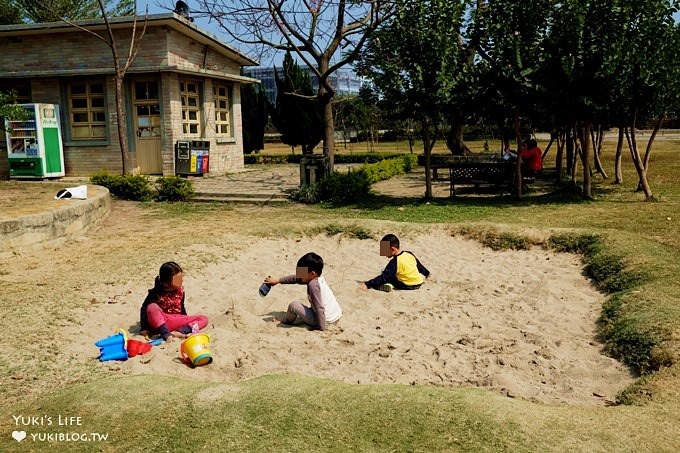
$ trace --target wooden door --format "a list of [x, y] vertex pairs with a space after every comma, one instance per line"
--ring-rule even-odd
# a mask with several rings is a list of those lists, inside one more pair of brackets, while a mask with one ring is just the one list
[[141, 174], [162, 174], [163, 169], [161, 155], [161, 122], [158, 80], [134, 81], [134, 100], [133, 104], [135, 140], [138, 166]]

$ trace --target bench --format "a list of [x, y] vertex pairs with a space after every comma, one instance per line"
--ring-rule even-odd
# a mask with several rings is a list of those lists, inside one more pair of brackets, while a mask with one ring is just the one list
[[456, 161], [452, 161], [449, 166], [450, 180], [450, 196], [455, 198], [455, 184], [474, 184], [476, 188], [483, 184], [488, 185], [493, 185], [499, 187], [510, 187], [513, 181], [514, 169], [513, 163], [506, 161], [483, 161], [460, 160]]

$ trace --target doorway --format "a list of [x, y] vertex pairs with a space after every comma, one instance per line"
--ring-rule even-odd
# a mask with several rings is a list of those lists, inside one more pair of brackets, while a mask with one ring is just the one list
[[158, 80], [139, 80], [134, 82], [133, 104], [134, 120], [134, 131], [138, 166], [141, 174], [162, 174], [163, 170], [161, 154], [161, 119]]

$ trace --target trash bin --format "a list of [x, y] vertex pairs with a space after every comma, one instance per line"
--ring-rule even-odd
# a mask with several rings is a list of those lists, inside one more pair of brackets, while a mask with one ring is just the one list
[[190, 141], [177, 141], [175, 144], [175, 175], [186, 175], [190, 174]]
[[175, 145], [175, 153], [176, 157], [175, 164], [175, 171], [176, 175], [189, 176], [200, 176], [209, 172], [209, 154], [210, 142], [206, 140], [193, 140], [189, 141], [177, 141]]
[[192, 174], [197, 175], [202, 175], [209, 172], [209, 156], [210, 142], [207, 140], [191, 140], [191, 166]]
[[300, 162], [300, 186], [308, 185], [317, 183], [329, 176], [330, 170], [328, 157], [324, 155], [313, 154], [303, 156]]

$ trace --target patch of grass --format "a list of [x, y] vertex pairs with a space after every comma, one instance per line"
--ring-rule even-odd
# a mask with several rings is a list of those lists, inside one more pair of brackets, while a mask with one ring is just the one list
[[628, 269], [622, 257], [603, 251], [596, 253], [591, 252], [584, 256], [586, 274], [595, 280], [604, 291], [611, 294], [628, 290], [637, 285], [642, 279], [634, 270]]
[[374, 239], [374, 234], [370, 231], [362, 226], [356, 224], [342, 225], [335, 223], [331, 223], [314, 229], [313, 231], [326, 234], [328, 236], [334, 236], [340, 234], [342, 234], [348, 237], [358, 239]]
[[458, 233], [467, 238], [476, 240], [483, 245], [496, 251], [503, 250], [527, 250], [531, 248], [533, 244], [528, 238], [517, 233], [505, 231], [499, 231], [493, 228], [476, 225], [477, 226], [466, 226], [458, 228]]
[[547, 243], [547, 247], [558, 252], [567, 253], [583, 254], [584, 255], [601, 249], [602, 243], [601, 238], [596, 235], [587, 233], [585, 234], [581, 233], [569, 232], [567, 233], [555, 234], [549, 237]]
[[[549, 451], [629, 451], [631, 445], [655, 451], [668, 451], [677, 435], [673, 425], [674, 416], [649, 429], [651, 410], [644, 407], [584, 408], [538, 405], [470, 388], [445, 388], [421, 385], [355, 385], [294, 375], [271, 375], [235, 384], [214, 383], [157, 376], [110, 378], [70, 387], [33, 402], [25, 402], [13, 409], [19, 414], [39, 414], [56, 418], [59, 413], [82, 417], [78, 432], [107, 434], [106, 441], [59, 445], [63, 449], [75, 451], [175, 451], [197, 449], [208, 451], [407, 451], [420, 452], [443, 451], [509, 451], [516, 452]], [[60, 433], [73, 430], [55, 424], [26, 432]], [[9, 435], [0, 438], [0, 450], [16, 451], [16, 443]], [[4, 419], [12, 420], [4, 407], [0, 411]], [[40, 448], [40, 444], [30, 443], [31, 447]]]

